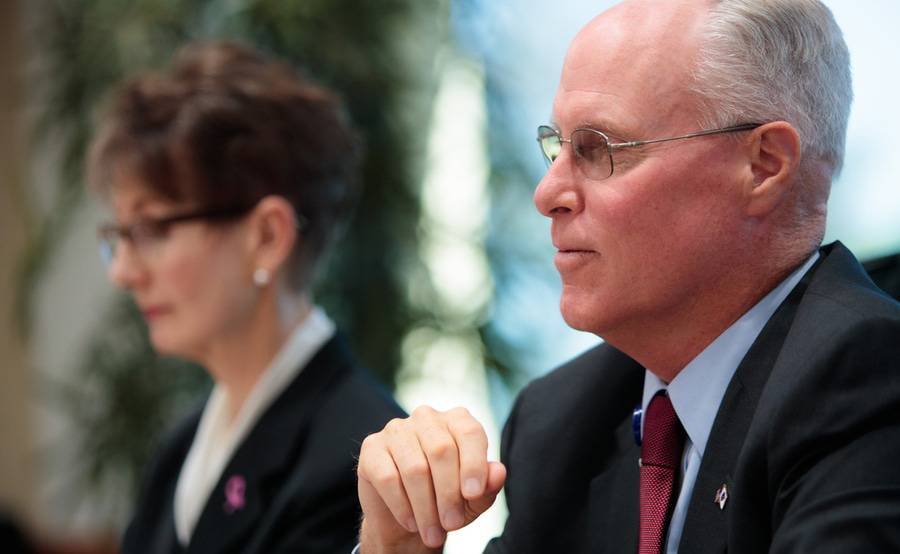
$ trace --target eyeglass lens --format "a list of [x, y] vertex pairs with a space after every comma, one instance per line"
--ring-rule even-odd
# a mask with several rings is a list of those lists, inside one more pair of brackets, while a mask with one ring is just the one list
[[101, 236], [99, 243], [99, 252], [101, 260], [104, 266], [108, 268], [112, 263], [115, 255], [117, 244], [117, 238]]
[[[572, 132], [570, 139], [575, 157], [576, 164], [586, 177], [593, 179], [604, 179], [612, 175], [612, 162], [607, 139], [602, 133], [589, 129], [578, 129]], [[538, 138], [545, 160], [549, 165], [560, 155], [562, 148], [562, 140], [558, 131], [548, 126], [539, 126], [538, 131]]]
[[561, 149], [561, 143], [559, 134], [554, 128], [542, 125], [538, 127], [538, 140], [545, 162], [549, 165], [559, 156]]
[[112, 225], [102, 227], [99, 232], [99, 244], [101, 260], [108, 267], [112, 262], [119, 246], [123, 240], [129, 240], [132, 246], [145, 255], [154, 248], [163, 239], [167, 236], [171, 222], [147, 220], [124, 227], [120, 227]]

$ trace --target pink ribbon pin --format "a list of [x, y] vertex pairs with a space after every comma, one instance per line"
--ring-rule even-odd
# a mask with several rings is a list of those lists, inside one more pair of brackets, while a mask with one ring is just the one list
[[225, 509], [226, 513], [230, 514], [244, 507], [245, 503], [246, 482], [243, 476], [239, 475], [234, 475], [227, 480], [225, 487]]

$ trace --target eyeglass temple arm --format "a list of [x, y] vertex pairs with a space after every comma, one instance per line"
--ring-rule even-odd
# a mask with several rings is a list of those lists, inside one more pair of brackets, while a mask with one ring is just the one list
[[754, 129], [760, 127], [763, 123], [751, 123], [716, 129], [712, 129], [704, 130], [684, 135], [659, 139], [643, 140], [620, 143], [611, 143], [607, 146], [611, 149], [632, 147], [664, 142], [709, 135], [735, 132]]

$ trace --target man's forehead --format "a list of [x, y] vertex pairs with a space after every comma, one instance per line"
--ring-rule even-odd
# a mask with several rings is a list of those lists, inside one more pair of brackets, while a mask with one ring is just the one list
[[636, 65], [641, 66], [649, 64], [666, 67], [667, 62], [693, 58], [697, 51], [701, 31], [708, 12], [705, 2], [677, 1], [633, 0], [618, 5], [596, 17], [580, 30], [570, 47], [564, 63], [564, 69], [578, 73], [592, 68], [600, 62], [605, 62], [617, 67], [621, 71], [627, 71]]
[[617, 6], [595, 18], [580, 31], [571, 45], [564, 62], [560, 85], [554, 105], [554, 118], [568, 118], [568, 112], [577, 112], [581, 109], [578, 105], [588, 102], [593, 94], [599, 103], [617, 102], [624, 105], [633, 105], [641, 101], [657, 105], [664, 113], [667, 103], [684, 105], [683, 100], [699, 44], [700, 33], [708, 11], [708, 3], [687, 1], [631, 0]]
[[622, 140], [631, 140], [639, 137], [648, 130], [643, 125], [638, 115], [627, 109], [628, 104], [618, 94], [585, 90], [559, 90], [554, 101], [551, 123], [564, 132], [570, 132], [576, 128], [587, 127], [603, 131], [609, 135]]

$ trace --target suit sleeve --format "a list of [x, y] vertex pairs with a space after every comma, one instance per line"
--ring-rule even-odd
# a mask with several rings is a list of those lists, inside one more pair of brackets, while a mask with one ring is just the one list
[[769, 493], [773, 508], [771, 553], [824, 552], [900, 552], [900, 322], [895, 320], [867, 322], [833, 341], [834, 348], [822, 348], [832, 353], [816, 365], [816, 370], [798, 378], [799, 386], [794, 388], [772, 423], [773, 432], [770, 438], [771, 461], [774, 471]]
[[346, 554], [351, 552], [357, 544], [360, 519], [360, 509], [358, 503], [350, 493], [341, 494], [336, 491], [334, 495], [319, 500], [315, 510], [304, 512], [304, 517], [283, 528], [283, 534], [275, 539], [265, 551], [274, 554], [291, 554], [301, 552], [305, 554]]
[[[508, 418], [504, 426], [501, 439], [501, 460], [507, 468], [507, 478], [504, 487], [508, 509], [511, 505], [510, 496], [510, 487], [514, 473], [510, 465], [512, 447], [512, 443], [515, 431], [515, 427], [520, 407], [523, 402], [523, 398], [527, 393], [527, 387], [522, 393], [518, 395]], [[487, 544], [484, 554], [505, 554], [512, 551], [507, 547], [508, 540], [507, 533], [510, 528], [510, 519], [507, 519], [506, 526], [502, 535], [494, 538]], [[511, 518], [512, 514], [511, 508], [509, 511]]]

